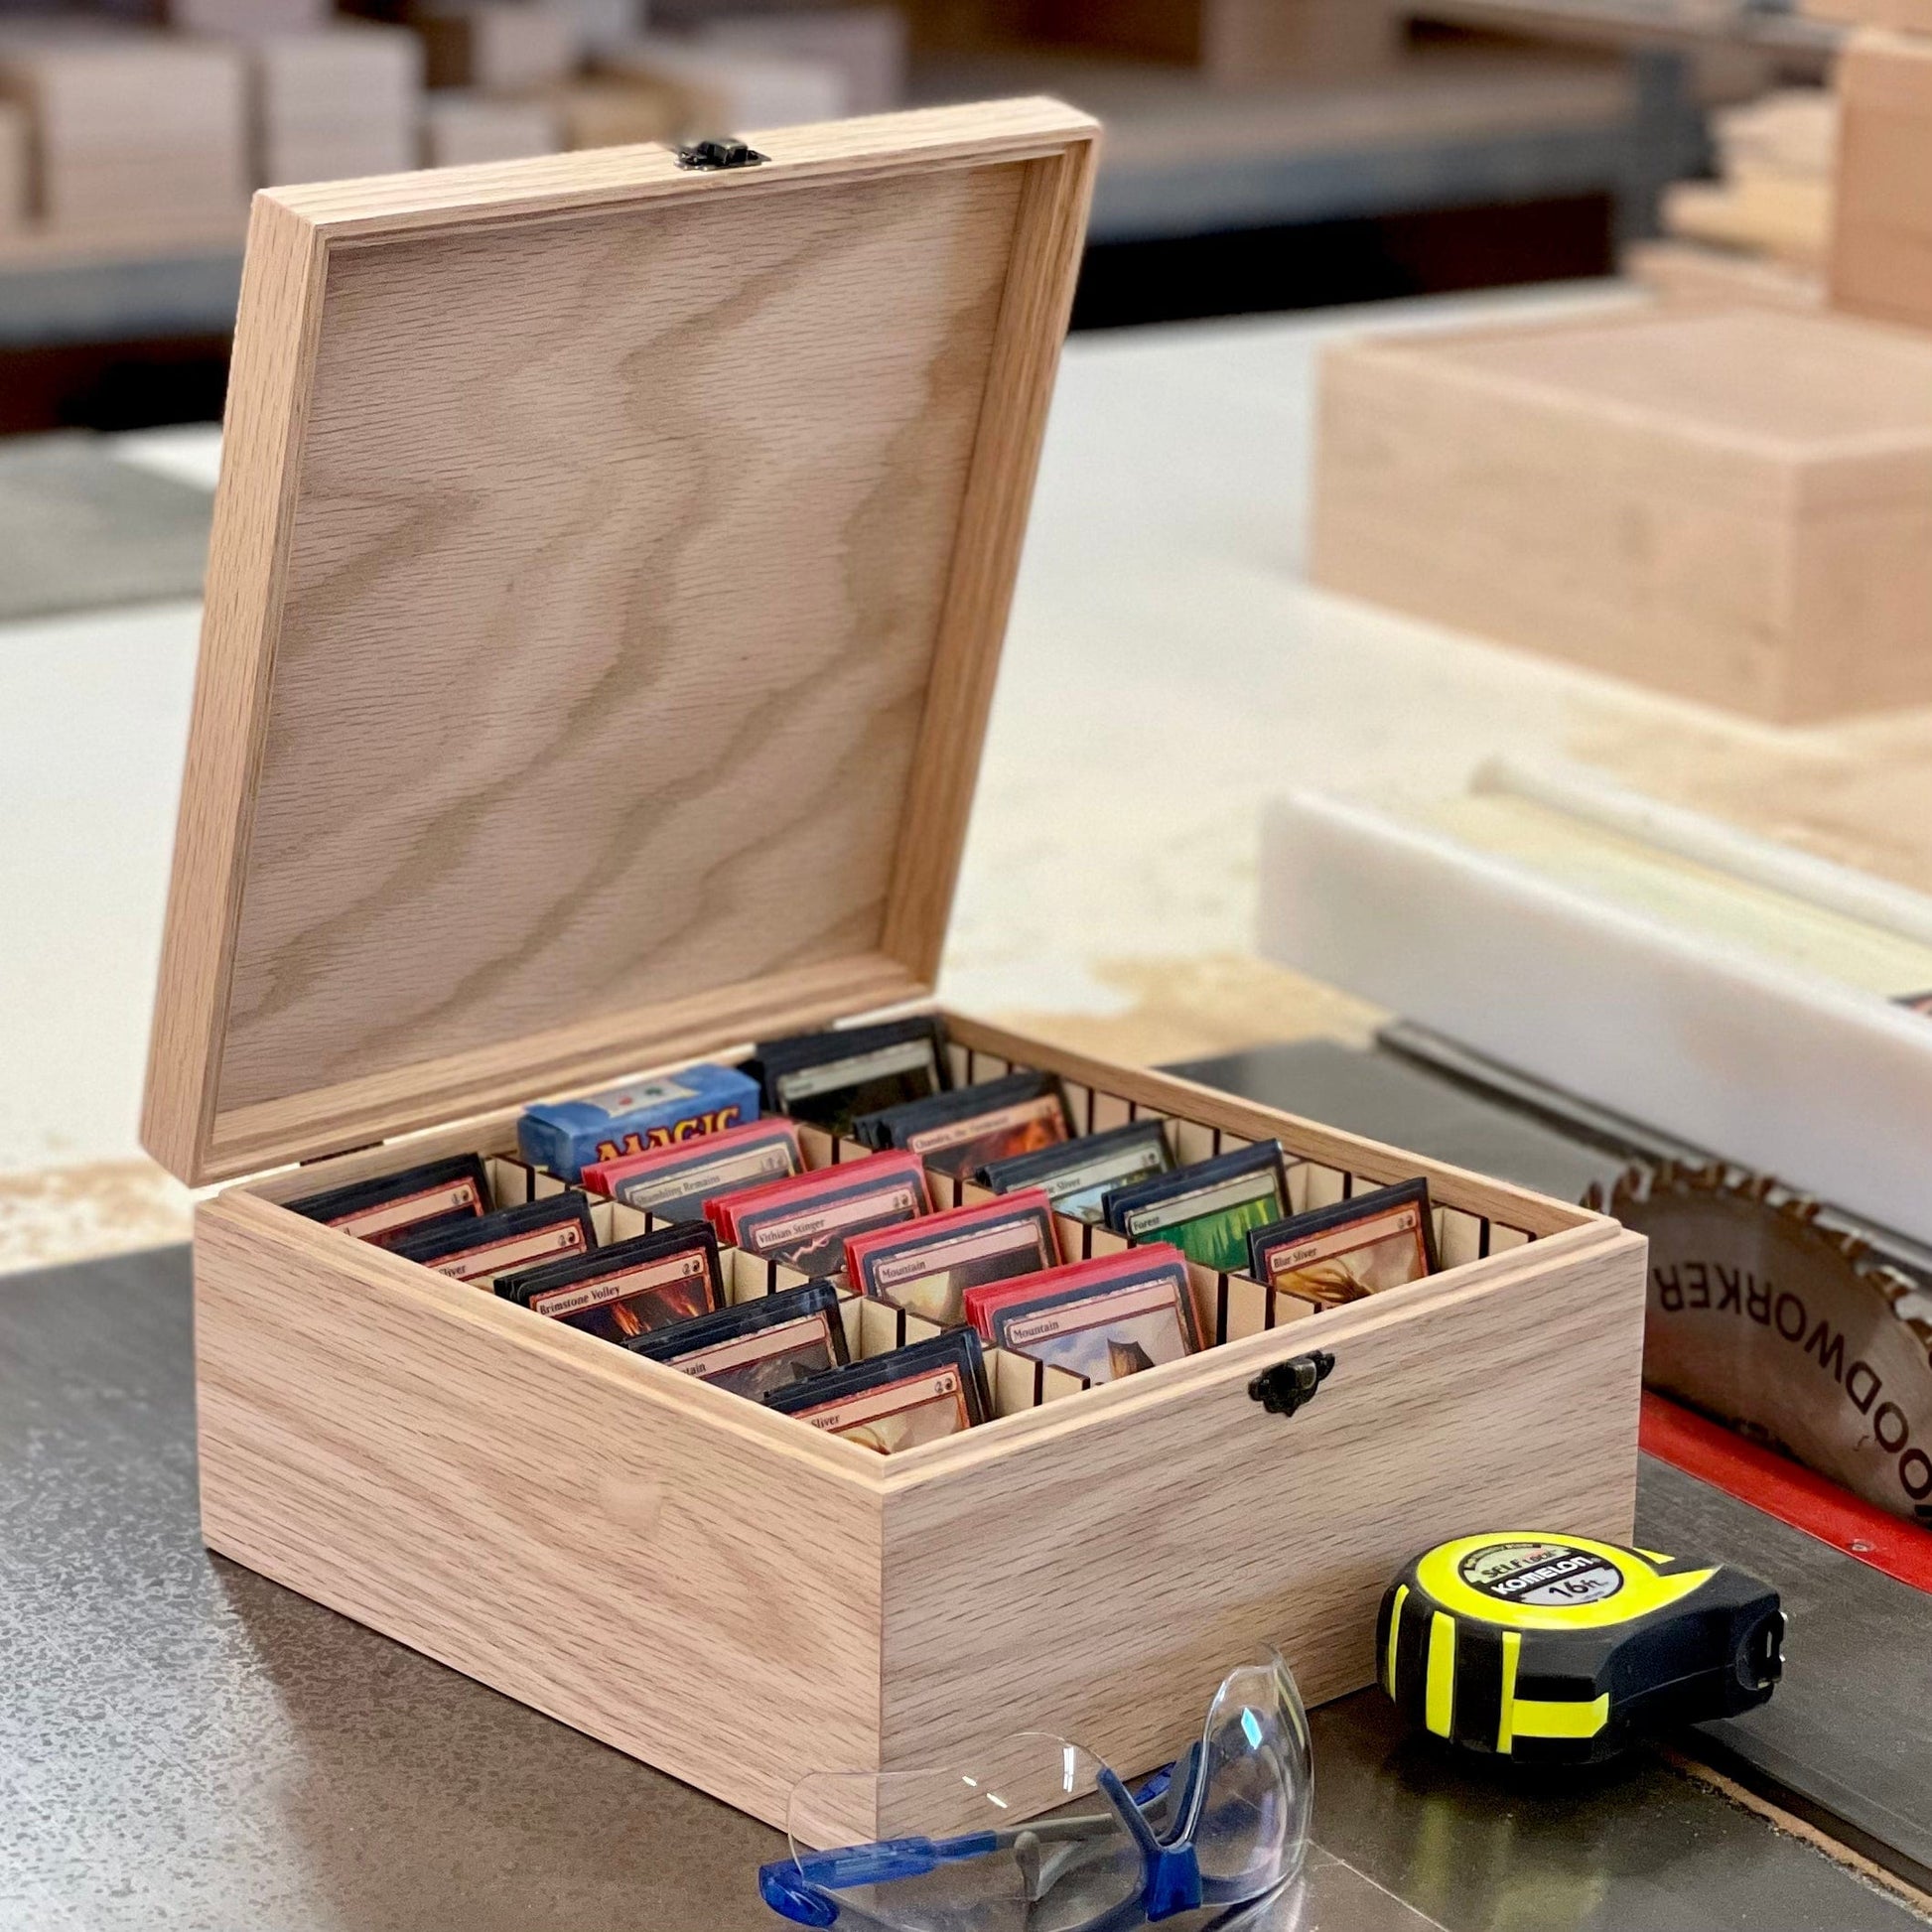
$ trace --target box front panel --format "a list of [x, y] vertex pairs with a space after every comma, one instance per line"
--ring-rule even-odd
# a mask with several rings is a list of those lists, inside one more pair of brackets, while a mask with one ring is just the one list
[[196, 1246], [196, 1327], [204, 1535], [212, 1549], [773, 1824], [803, 1768], [873, 1762], [878, 1739], [878, 1497], [865, 1480], [841, 1479], [843, 1449], [711, 1389], [651, 1391], [652, 1370], [590, 1336], [530, 1320], [474, 1289], [425, 1274], [422, 1287], [396, 1283], [408, 1265], [233, 1195], [202, 1208]]
[[[1002, 1454], [990, 1440], [979, 1459], [894, 1493], [886, 1507], [884, 1757], [889, 1768], [970, 1764], [1016, 1730], [1041, 1729], [1074, 1739], [1129, 1773], [1169, 1759], [1197, 1732], [1214, 1685], [1262, 1642], [1280, 1647], [1311, 1703], [1371, 1683], [1376, 1611], [1384, 1587], [1416, 1552], [1451, 1534], [1490, 1529], [1562, 1530], [1628, 1540], [1633, 1521], [1645, 1243], [1612, 1231], [1559, 1257], [1533, 1247], [1488, 1283], [1415, 1307], [1416, 1289], [1381, 1311], [1363, 1305], [1286, 1333], [1258, 1358], [1252, 1342], [1219, 1373], [1141, 1400], [1120, 1399], [1028, 1441], [1022, 1453]], [[1267, 1414], [1246, 1387], [1260, 1365], [1327, 1346], [1336, 1364], [1314, 1399], [1293, 1417]]]

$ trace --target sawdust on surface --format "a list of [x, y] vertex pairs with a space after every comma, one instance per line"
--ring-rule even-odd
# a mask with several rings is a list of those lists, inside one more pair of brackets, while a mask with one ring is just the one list
[[0, 1173], [0, 1274], [173, 1244], [189, 1239], [193, 1193], [146, 1158]]
[[1320, 1036], [1362, 1046], [1389, 1017], [1383, 1010], [1304, 975], [1248, 956], [1218, 954], [1198, 959], [1105, 960], [1091, 964], [1093, 978], [1133, 1001], [1126, 1010], [1113, 1014], [1002, 1011], [996, 1022], [1071, 1050], [1137, 1065], [1151, 1065], [1215, 1055], [1251, 1045]]

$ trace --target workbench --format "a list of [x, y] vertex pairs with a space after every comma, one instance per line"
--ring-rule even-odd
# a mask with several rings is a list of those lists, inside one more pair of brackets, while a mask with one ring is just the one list
[[[150, 1932], [158, 1926], [248, 1932], [769, 1932], [755, 1867], [785, 1853], [781, 1835], [204, 1550], [198, 1537], [187, 1250], [168, 1249], [0, 1280], [0, 1643], [9, 1689], [0, 1703], [0, 1927], [21, 1932]], [[1307, 1899], [1281, 1898], [1247, 1932], [1473, 1932], [1500, 1925], [1609, 1932], [1901, 1932], [1923, 1921], [1816, 1850], [1648, 1750], [1605, 1772], [1567, 1781], [1456, 1764], [1406, 1732], [1372, 1690], [1313, 1713], [1316, 1845]], [[1646, 1466], [1638, 1533], [1669, 1535], [1689, 1478]]]

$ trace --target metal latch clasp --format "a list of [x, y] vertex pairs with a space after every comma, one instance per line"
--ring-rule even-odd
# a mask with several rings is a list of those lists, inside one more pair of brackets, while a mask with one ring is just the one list
[[701, 171], [720, 171], [764, 165], [768, 158], [736, 137], [705, 138], [680, 145], [677, 151], [677, 163], [680, 168]]
[[1335, 1357], [1327, 1351], [1314, 1351], [1271, 1366], [1251, 1381], [1248, 1387], [1249, 1398], [1262, 1404], [1268, 1413], [1291, 1416], [1312, 1399], [1335, 1365]]

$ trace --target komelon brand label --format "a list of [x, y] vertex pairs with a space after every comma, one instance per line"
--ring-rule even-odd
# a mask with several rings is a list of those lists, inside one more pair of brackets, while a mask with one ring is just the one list
[[1622, 1574], [1610, 1560], [1591, 1552], [1558, 1542], [1519, 1542], [1484, 1546], [1462, 1558], [1457, 1570], [1463, 1584], [1499, 1601], [1542, 1607], [1558, 1607], [1601, 1601], [1623, 1587]]

